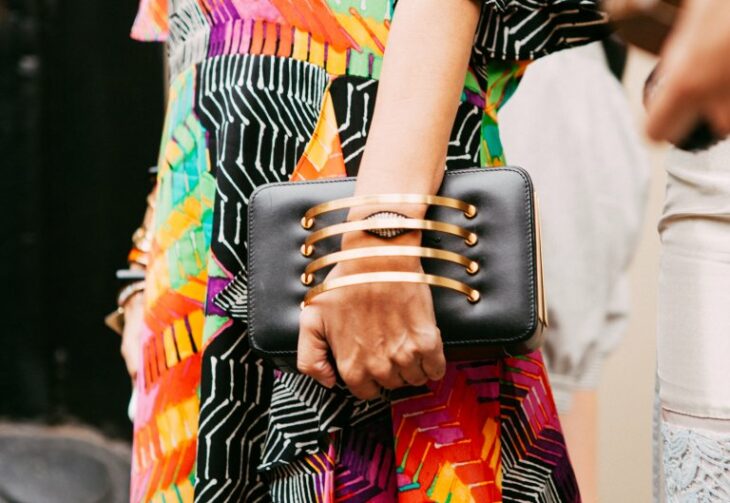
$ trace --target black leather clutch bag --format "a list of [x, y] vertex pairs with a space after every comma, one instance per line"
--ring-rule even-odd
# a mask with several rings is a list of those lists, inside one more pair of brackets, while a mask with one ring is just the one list
[[[370, 282], [415, 282], [433, 285], [434, 305], [447, 359], [464, 360], [527, 353], [539, 347], [547, 318], [542, 281], [542, 262], [536, 201], [529, 175], [520, 168], [480, 168], [447, 172], [438, 195], [390, 194], [379, 196], [352, 197], [355, 182], [353, 178], [330, 179], [318, 181], [268, 184], [260, 187], [252, 194], [249, 205], [248, 266], [249, 337], [254, 350], [283, 370], [295, 371], [299, 313], [302, 306], [324, 291]], [[383, 254], [421, 257], [425, 274], [386, 271], [340, 277], [332, 281], [324, 281], [330, 266], [341, 261]], [[340, 238], [343, 233], [374, 229], [418, 229], [423, 231], [421, 246], [391, 246], [384, 239], [383, 246], [340, 251]], [[380, 217], [345, 223], [348, 209], [357, 205], [396, 202], [428, 203], [430, 207], [424, 220]]]

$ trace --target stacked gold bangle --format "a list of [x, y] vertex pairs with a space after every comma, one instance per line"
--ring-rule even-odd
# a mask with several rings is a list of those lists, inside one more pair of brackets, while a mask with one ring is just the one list
[[[475, 303], [480, 300], [480, 293], [468, 284], [444, 276], [398, 271], [384, 271], [356, 274], [325, 281], [313, 286], [315, 272], [340, 262], [370, 258], [403, 256], [442, 260], [462, 265], [471, 276], [480, 271], [478, 262], [455, 252], [420, 246], [400, 246], [394, 245], [359, 248], [340, 251], [319, 257], [308, 264], [301, 276], [302, 284], [311, 287], [304, 299], [303, 306], [308, 305], [318, 295], [338, 288], [371, 283], [416, 283], [451, 289], [465, 295], [469, 302]], [[316, 243], [328, 238], [357, 231], [410, 230], [423, 230], [441, 232], [462, 238], [469, 247], [478, 243], [477, 235], [465, 228], [454, 224], [432, 220], [408, 218], [392, 213], [382, 216], [376, 214], [362, 220], [334, 224], [312, 232], [307, 237], [301, 247], [301, 253], [308, 258], [313, 255]], [[344, 198], [320, 204], [309, 209], [301, 220], [302, 228], [309, 230], [313, 228], [316, 217], [329, 212], [358, 206], [376, 204], [425, 204], [445, 207], [461, 211], [466, 219], [475, 218], [478, 208], [468, 203], [449, 197], [418, 194], [385, 194]]]
[[124, 317], [126, 304], [136, 295], [144, 291], [145, 287], [145, 280], [141, 280], [129, 284], [121, 289], [117, 297], [117, 309], [105, 317], [105, 324], [114, 331], [120, 335], [122, 335], [124, 328]]
[[[155, 186], [149, 193], [146, 200], [147, 204], [142, 223], [134, 232], [132, 236], [132, 247], [128, 254], [127, 259], [130, 269], [117, 270], [117, 278], [128, 283], [119, 291], [117, 298], [117, 308], [104, 319], [106, 325], [121, 336], [124, 328], [124, 307], [134, 295], [143, 291], [145, 287], [144, 274], [148, 265], [148, 259], [154, 239], [153, 226], [155, 203], [157, 190]], [[152, 176], [157, 173], [157, 166], [148, 169]]]

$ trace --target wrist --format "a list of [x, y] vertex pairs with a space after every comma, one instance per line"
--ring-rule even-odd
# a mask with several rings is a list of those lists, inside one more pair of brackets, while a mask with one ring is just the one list
[[117, 303], [118, 307], [124, 309], [126, 304], [143, 292], [145, 288], [145, 281], [141, 280], [129, 284], [120, 290], [117, 299]]
[[338, 276], [350, 275], [363, 273], [384, 272], [422, 272], [423, 268], [419, 257], [394, 256], [382, 256], [384, 257], [361, 258], [354, 260], [340, 262], [337, 267], [338, 271]]
[[412, 230], [404, 234], [391, 238], [383, 238], [368, 233], [364, 231], [351, 232], [343, 235], [341, 245], [342, 250], [357, 248], [380, 246], [421, 246], [421, 232], [417, 230]]

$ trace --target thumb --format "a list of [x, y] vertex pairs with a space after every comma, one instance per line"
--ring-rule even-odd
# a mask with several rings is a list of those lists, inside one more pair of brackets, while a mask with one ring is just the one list
[[300, 372], [311, 377], [327, 388], [332, 388], [336, 382], [335, 372], [329, 360], [329, 347], [325, 338], [323, 322], [316, 308], [309, 306], [303, 309], [300, 316], [300, 326], [297, 356], [297, 367]]

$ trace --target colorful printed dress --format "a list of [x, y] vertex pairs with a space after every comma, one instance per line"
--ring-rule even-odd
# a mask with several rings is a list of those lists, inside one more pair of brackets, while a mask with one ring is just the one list
[[[280, 373], [251, 353], [246, 337], [246, 209], [249, 195], [260, 183], [355, 175], [364, 149], [395, 0], [143, 0], [132, 34], [137, 39], [167, 40], [171, 73], [168, 108], [160, 152], [154, 240], [148, 273], [142, 368], [137, 381], [138, 402], [134, 433], [132, 502], [203, 502], [270, 501], [292, 503], [321, 502], [480, 502], [517, 501], [572, 502], [580, 500], [540, 353], [491, 361], [451, 363], [443, 381], [395, 392], [388, 400], [358, 402], [343, 388], [328, 391], [304, 376]], [[483, 0], [483, 12], [448, 152], [447, 169], [504, 164], [495, 114], [516, 88], [528, 60], [602, 36], [605, 23], [593, 0]], [[428, 64], [428, 54], [415, 55]]]

